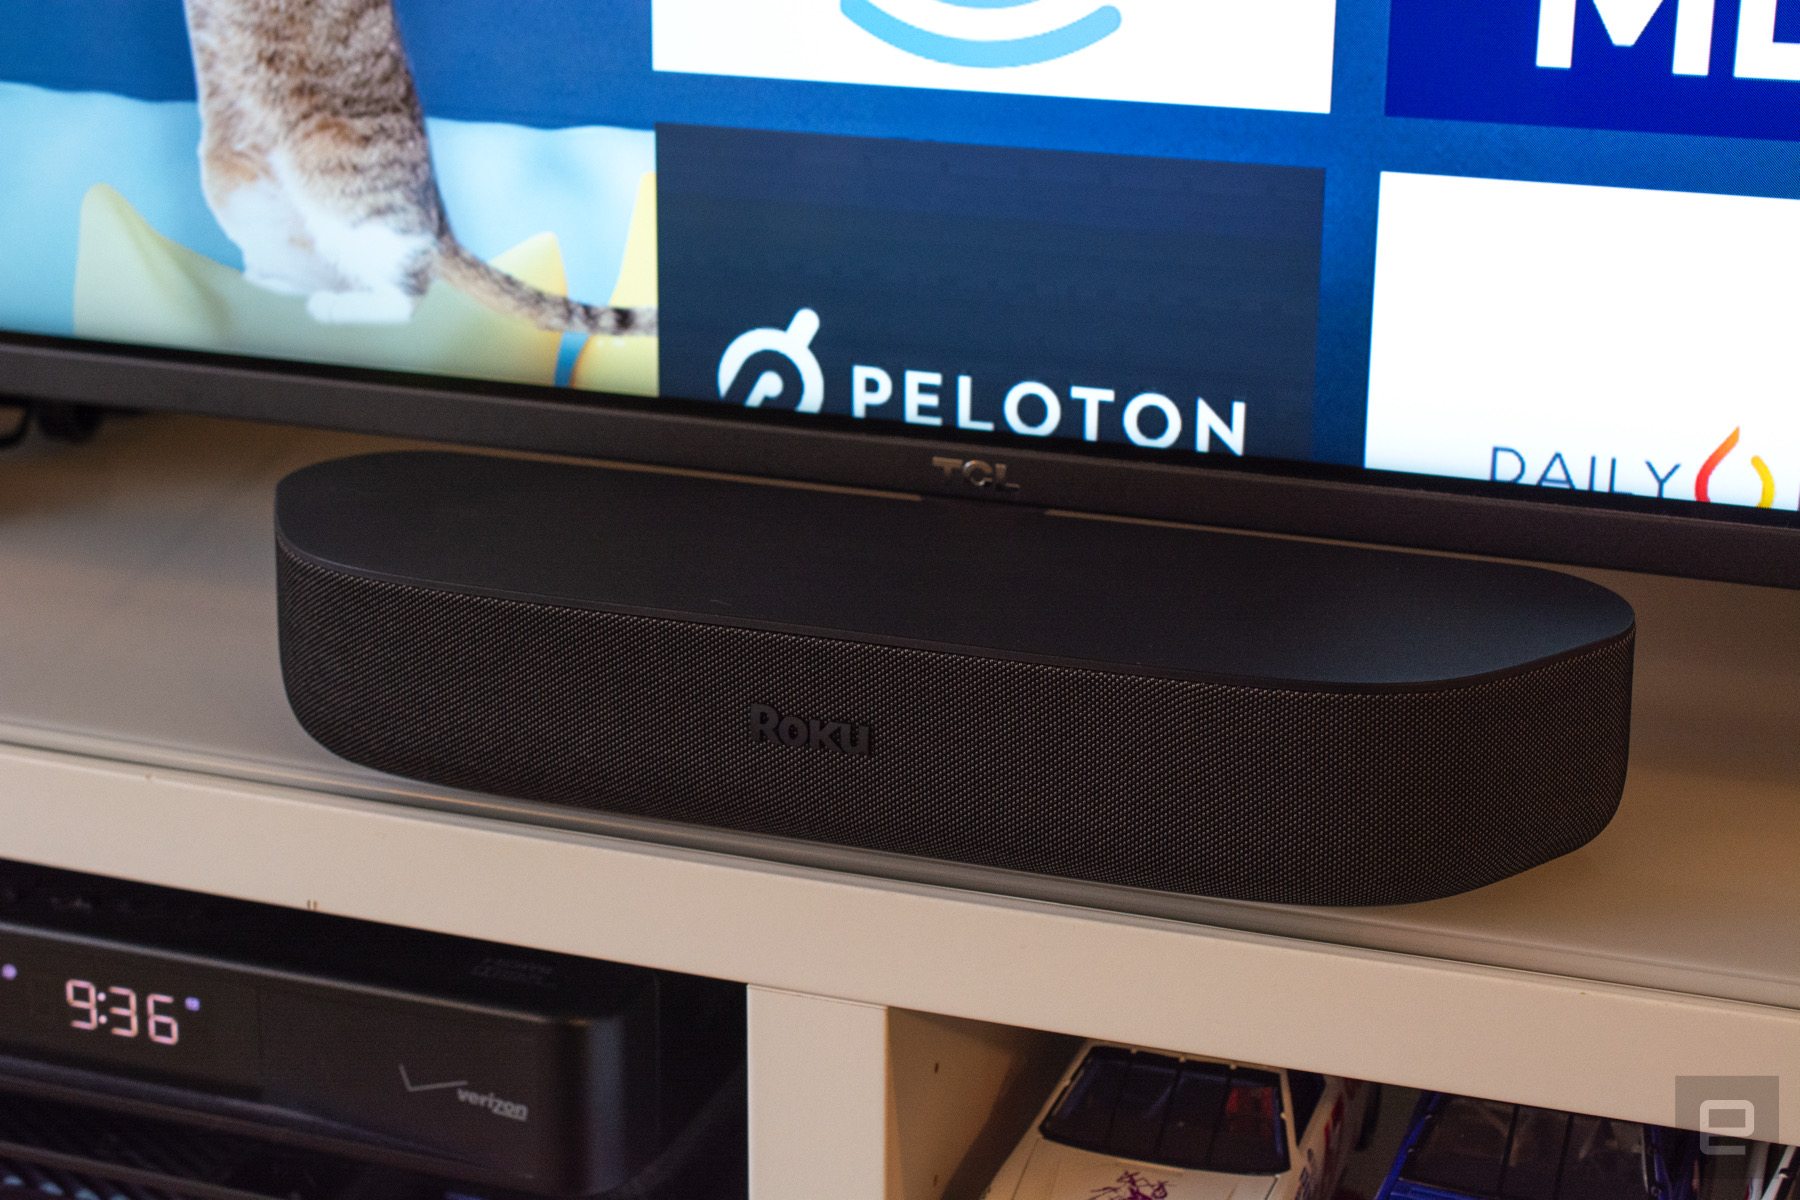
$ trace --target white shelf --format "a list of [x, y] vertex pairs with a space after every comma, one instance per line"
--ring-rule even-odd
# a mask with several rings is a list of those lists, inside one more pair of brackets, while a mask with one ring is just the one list
[[[1594, 573], [1637, 604], [1641, 628], [1636, 746], [1626, 801], [1615, 824], [1588, 848], [1512, 880], [1448, 901], [1386, 910], [1309, 910], [1204, 902], [1140, 903], [1151, 915], [989, 894], [725, 854], [648, 823], [619, 822], [598, 832], [525, 823], [537, 809], [405, 783], [340, 763], [306, 739], [287, 710], [276, 668], [270, 499], [274, 479], [304, 462], [392, 442], [172, 417], [119, 423], [94, 446], [0, 459], [0, 856], [505, 941], [738, 979], [774, 992], [1127, 1041], [1658, 1122], [1672, 1120], [1675, 1075], [1800, 1075], [1800, 709], [1800, 594]], [[867, 1116], [870, 1079], [857, 1077], [840, 1111]], [[1800, 1142], [1800, 1096], [1789, 1094], [1782, 1136]]]

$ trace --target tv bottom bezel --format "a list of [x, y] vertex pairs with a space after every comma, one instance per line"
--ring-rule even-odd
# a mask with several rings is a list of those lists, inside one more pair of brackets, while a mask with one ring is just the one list
[[[1564, 495], [1519, 497], [1515, 485], [1251, 460], [1227, 465], [1150, 461], [1012, 444], [917, 436], [911, 429], [792, 421], [772, 412], [751, 419], [701, 404], [326, 367], [16, 334], [0, 334], [0, 397], [176, 412], [892, 491], [982, 499], [1104, 515], [1800, 589], [1800, 514], [1729, 507], [1701, 517], [1688, 502]], [[973, 487], [963, 472], [944, 469], [944, 460], [1005, 462], [1010, 490]]]

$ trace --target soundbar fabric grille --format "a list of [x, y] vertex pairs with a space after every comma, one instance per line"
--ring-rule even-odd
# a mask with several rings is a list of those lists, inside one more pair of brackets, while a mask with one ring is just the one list
[[[280, 548], [281, 656], [290, 700], [305, 729], [337, 755], [399, 775], [536, 801], [1135, 887], [1240, 899], [1326, 905], [1394, 904], [1449, 895], [1489, 883], [1575, 849], [1600, 833], [1615, 811], [1626, 771], [1633, 635], [1516, 675], [1450, 688], [1387, 692], [1285, 690], [1122, 674], [508, 600], [371, 580], [318, 566]], [[868, 755], [753, 739], [752, 704], [802, 718], [869, 727]]]

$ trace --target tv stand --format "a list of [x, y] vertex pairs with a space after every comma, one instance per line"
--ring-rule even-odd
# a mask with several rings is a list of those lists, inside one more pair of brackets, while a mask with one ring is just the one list
[[[373, 438], [190, 418], [152, 417], [112, 422], [86, 447], [29, 446], [0, 460], [0, 856], [750, 982], [757, 1196], [906, 1195], [907, 1173], [948, 1154], [997, 1089], [1008, 1058], [1050, 1033], [1095, 1036], [1658, 1122], [1671, 1119], [1675, 1074], [1800, 1075], [1800, 938], [1800, 593], [1592, 571], [1637, 608], [1640, 638], [1632, 769], [1619, 817], [1576, 854], [1468, 895], [1404, 908], [1336, 911], [1064, 889], [1011, 897], [962, 890], [924, 873], [856, 871], [828, 855], [759, 862], [698, 831], [618, 818], [554, 818], [538, 808], [388, 778], [333, 759], [298, 729], [282, 695], [275, 649], [272, 483], [307, 462], [401, 444]], [[1800, 1142], [1800, 1105], [1788, 1105], [1783, 1138]], [[962, 1064], [934, 1094], [930, 1063]]]

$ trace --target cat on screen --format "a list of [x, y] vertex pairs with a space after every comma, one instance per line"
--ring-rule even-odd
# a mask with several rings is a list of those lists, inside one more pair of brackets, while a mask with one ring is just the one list
[[657, 332], [657, 309], [587, 305], [531, 287], [482, 261], [459, 244], [448, 222], [432, 165], [425, 121], [390, 0], [184, 0], [199, 92], [202, 184], [211, 212], [243, 253], [246, 280], [277, 293], [306, 296], [308, 313], [320, 323], [406, 323], [435, 278], [489, 307], [548, 330], [650, 336]]

